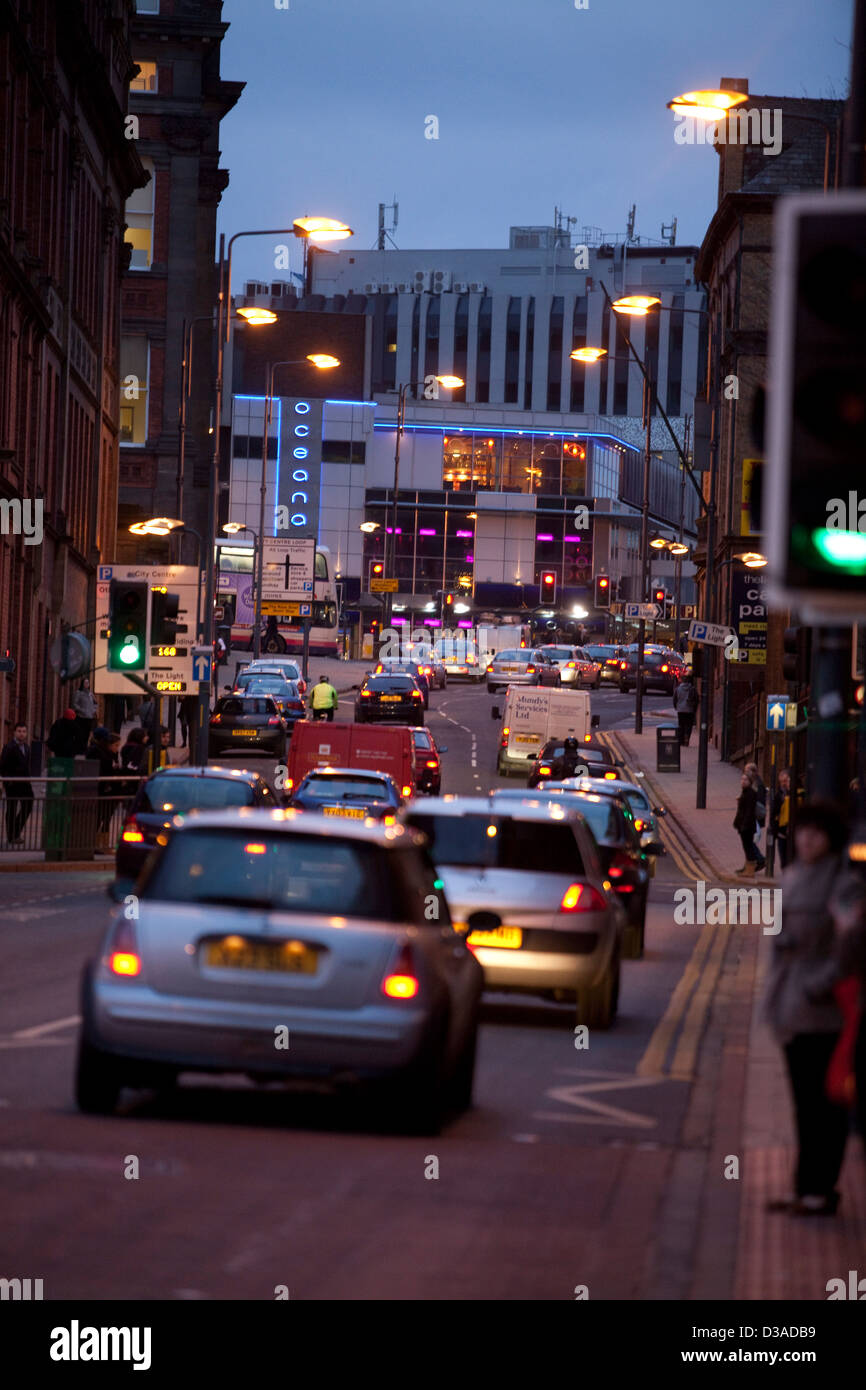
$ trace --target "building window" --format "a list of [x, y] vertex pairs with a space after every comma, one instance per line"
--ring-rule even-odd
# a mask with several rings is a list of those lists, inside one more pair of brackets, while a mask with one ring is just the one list
[[365, 441], [345, 440], [323, 440], [322, 447], [322, 463], [343, 463], [364, 465], [365, 461], [366, 445]]
[[562, 492], [566, 495], [586, 495], [586, 444], [580, 440], [574, 438], [563, 440], [563, 471]]
[[145, 336], [123, 336], [121, 340], [120, 363], [121, 384], [120, 393], [120, 429], [119, 442], [123, 445], [144, 445], [147, 434], [147, 406], [149, 363], [149, 344]]
[[521, 301], [519, 297], [511, 296], [509, 302], [506, 327], [505, 380], [505, 390], [504, 397], [505, 403], [517, 403], [520, 337]]
[[137, 76], [130, 81], [130, 92], [145, 93], [156, 93], [158, 89], [158, 80], [157, 65], [155, 61], [134, 59], [140, 70]]
[[134, 190], [127, 201], [125, 211], [126, 231], [124, 239], [132, 245], [130, 268], [134, 270], [146, 271], [150, 269], [153, 261], [153, 237], [155, 176], [153, 161], [145, 157], [142, 161], [143, 166], [150, 175], [150, 179], [144, 187]]
[[530, 296], [527, 313], [525, 368], [524, 393], [524, 409], [532, 409], [532, 387], [534, 350], [535, 298]]
[[159, 14], [160, 10], [160, 0], [136, 0], [136, 11], [140, 14]]
[[554, 297], [551, 310], [549, 329], [548, 361], [547, 404], [548, 411], [560, 411], [562, 359], [562, 348], [564, 313], [564, 297]]

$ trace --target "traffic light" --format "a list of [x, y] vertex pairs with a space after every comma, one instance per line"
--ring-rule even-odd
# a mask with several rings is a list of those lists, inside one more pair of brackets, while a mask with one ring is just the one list
[[381, 561], [369, 561], [369, 573], [370, 587], [372, 584], [372, 579], [384, 579], [384, 563]]
[[837, 615], [861, 608], [866, 571], [866, 490], [863, 486], [863, 459], [866, 454], [866, 409], [863, 386], [866, 375], [866, 335], [863, 330], [866, 301], [866, 191], [843, 190], [826, 199], [823, 195], [800, 195], [780, 201], [774, 252], [775, 274], [771, 317], [766, 516], [771, 573], [778, 598]]
[[149, 586], [147, 582], [139, 581], [112, 580], [110, 584], [109, 601], [109, 627], [107, 661], [108, 671], [141, 671], [147, 668], [147, 641]]
[[547, 570], [541, 572], [539, 591], [539, 602], [543, 605], [553, 605], [556, 598], [556, 585], [557, 577], [555, 572]]
[[595, 577], [594, 586], [594, 602], [596, 608], [609, 608], [611, 600], [611, 589], [610, 580], [608, 576], [601, 574]]
[[180, 597], [177, 593], [169, 593], [163, 586], [151, 589], [151, 619], [150, 642], [151, 647], [176, 647], [178, 631], [183, 627], [178, 620]]
[[783, 634], [783, 675], [787, 681], [805, 686], [809, 681], [811, 650], [811, 627], [788, 627]]
[[663, 607], [666, 601], [666, 594], [664, 589], [657, 589], [654, 591], [653, 598], [654, 602], [662, 606]]
[[446, 613], [452, 611], [455, 599], [453, 592], [445, 592], [443, 596], [443, 608]]

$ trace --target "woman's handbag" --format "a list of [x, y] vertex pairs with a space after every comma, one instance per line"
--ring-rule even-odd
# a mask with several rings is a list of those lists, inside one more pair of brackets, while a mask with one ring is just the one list
[[855, 1066], [855, 1052], [861, 1016], [860, 999], [860, 981], [854, 976], [837, 982], [833, 989], [834, 996], [843, 1016], [843, 1027], [829, 1062], [825, 1082], [826, 1094], [832, 1102], [847, 1107], [853, 1107], [856, 1097]]

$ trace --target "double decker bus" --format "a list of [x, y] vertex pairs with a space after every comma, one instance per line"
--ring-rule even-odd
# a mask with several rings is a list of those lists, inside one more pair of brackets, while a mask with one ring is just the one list
[[[232, 649], [252, 651], [255, 602], [253, 579], [254, 546], [233, 538], [217, 540], [217, 581], [218, 603], [223, 609], [222, 619], [217, 622], [217, 628], [230, 628]], [[315, 565], [313, 610], [309, 650], [312, 655], [337, 657], [338, 653], [338, 614], [336, 586], [330, 553], [327, 547], [317, 545]], [[262, 654], [270, 649], [299, 654], [303, 651], [303, 623], [300, 617], [281, 616], [269, 623], [265, 616], [262, 620]]]

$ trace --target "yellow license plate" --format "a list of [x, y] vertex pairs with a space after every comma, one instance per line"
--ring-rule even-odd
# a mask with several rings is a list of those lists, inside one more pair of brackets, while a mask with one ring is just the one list
[[384, 702], [397, 702], [402, 698], [398, 695], [383, 695], [380, 699]]
[[487, 931], [472, 931], [467, 938], [467, 944], [471, 946], [492, 947], [507, 949], [519, 949], [522, 944], [522, 929], [500, 927]]
[[232, 730], [233, 736], [249, 736], [253, 737], [257, 735], [258, 730], [253, 728], [236, 728]]
[[501, 668], [502, 671], [507, 672], [516, 672], [520, 670], [519, 666], [513, 665], [503, 665]]
[[538, 744], [540, 741], [539, 736], [531, 735], [521, 735], [515, 735], [515, 742], [525, 744]]
[[208, 966], [220, 968], [287, 973], [315, 974], [317, 969], [317, 953], [300, 941], [278, 942], [262, 942], [243, 939], [229, 939], [206, 944], [205, 961]]
[[323, 807], [323, 814], [328, 815], [350, 817], [364, 819], [367, 812], [360, 808], [353, 808], [334, 806]]

